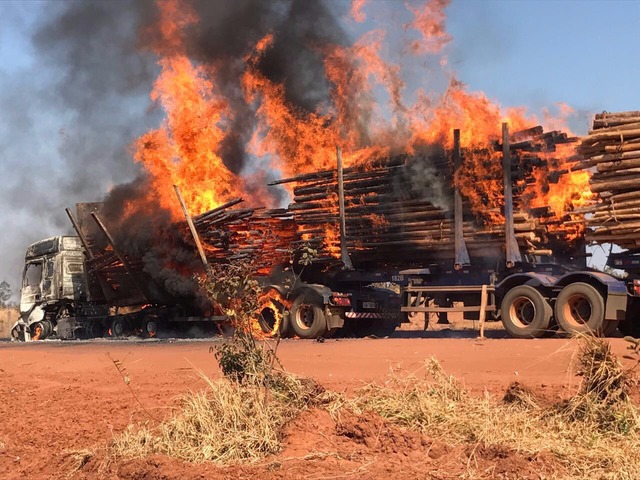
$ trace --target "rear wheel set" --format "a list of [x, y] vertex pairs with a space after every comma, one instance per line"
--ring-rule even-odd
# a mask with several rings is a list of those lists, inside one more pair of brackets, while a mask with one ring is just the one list
[[546, 298], [540, 291], [530, 286], [524, 285], [516, 287], [507, 292], [502, 301], [501, 310], [502, 321], [505, 328], [511, 335], [517, 338], [538, 338], [553, 335], [557, 329], [561, 330], [572, 335], [589, 334], [608, 336], [615, 334], [618, 327], [618, 321], [608, 321], [604, 320], [605, 308], [604, 298], [596, 288], [589, 284], [583, 282], [571, 283], [563, 288], [556, 298], [553, 311]]

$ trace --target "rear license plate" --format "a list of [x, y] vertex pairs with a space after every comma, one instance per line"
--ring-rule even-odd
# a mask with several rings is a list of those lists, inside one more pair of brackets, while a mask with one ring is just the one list
[[375, 309], [376, 307], [376, 303], [374, 302], [363, 302], [362, 305], [363, 309]]

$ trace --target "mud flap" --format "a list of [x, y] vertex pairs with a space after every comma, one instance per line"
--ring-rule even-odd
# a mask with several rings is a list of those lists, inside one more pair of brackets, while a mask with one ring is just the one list
[[338, 328], [342, 328], [344, 325], [344, 317], [341, 316], [337, 314], [332, 314], [328, 311], [327, 310], [325, 317], [326, 315], [327, 323], [327, 328], [328, 330]]
[[627, 301], [628, 299], [626, 293], [623, 295], [615, 295], [610, 292], [606, 300], [605, 316], [605, 320], [624, 321], [626, 318]]

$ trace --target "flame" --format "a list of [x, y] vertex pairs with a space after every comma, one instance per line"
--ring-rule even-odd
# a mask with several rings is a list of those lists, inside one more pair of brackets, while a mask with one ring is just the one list
[[[546, 171], [539, 171], [535, 173], [537, 179], [535, 196], [531, 199], [531, 206], [536, 207], [549, 206], [551, 210], [558, 218], [568, 214], [575, 208], [586, 205], [587, 201], [592, 199], [594, 195], [589, 188], [589, 181], [590, 175], [588, 171], [580, 171], [570, 172], [560, 177], [556, 184], [547, 184], [545, 177]], [[545, 192], [544, 185], [548, 185]]]
[[[283, 310], [291, 308], [291, 302], [283, 297], [278, 291], [272, 289], [263, 293], [259, 300], [259, 307], [256, 313], [256, 317], [252, 323], [251, 328], [252, 334], [259, 339], [265, 339], [274, 337], [279, 334], [283, 319]], [[267, 310], [273, 317], [274, 323], [271, 329], [267, 332], [260, 324], [257, 318]]]
[[[565, 162], [562, 166], [569, 171], [559, 177], [550, 184], [549, 173], [547, 169], [539, 169], [533, 172], [537, 182], [528, 185], [529, 193], [531, 197], [530, 206], [534, 208], [548, 206], [554, 218], [562, 223], [549, 226], [550, 232], [564, 234], [569, 241], [576, 240], [584, 234], [585, 225], [579, 220], [583, 220], [582, 214], [573, 213], [575, 209], [585, 205], [594, 198], [594, 194], [589, 187], [590, 174], [587, 170], [575, 171], [570, 171], [575, 162]], [[568, 224], [563, 224], [567, 216], [570, 220], [575, 221]], [[550, 163], [557, 162], [554, 158]]]
[[[252, 137], [249, 147], [250, 152], [259, 157], [271, 156], [272, 160], [271, 167], [289, 176], [304, 173], [335, 168], [336, 160], [336, 146], [341, 146], [344, 152], [344, 166], [365, 162], [372, 158], [387, 155], [390, 149], [382, 145], [361, 145], [363, 139], [359, 135], [349, 115], [345, 100], [352, 91], [342, 90], [338, 84], [331, 94], [336, 106], [329, 112], [305, 112], [287, 102], [283, 84], [273, 83], [261, 74], [257, 67], [262, 54], [272, 45], [274, 35], [270, 34], [260, 40], [251, 54], [246, 57], [247, 69], [242, 78], [242, 84], [247, 102], [256, 107], [258, 126]], [[325, 65], [340, 61], [342, 53], [337, 47], [330, 52]], [[332, 79], [330, 66], [327, 76]], [[345, 84], [349, 81], [345, 77], [341, 83]], [[365, 83], [360, 79], [360, 86]], [[362, 50], [356, 46], [357, 52]]]
[[39, 325], [34, 329], [34, 333], [31, 338], [34, 341], [39, 341], [41, 336], [43, 328]]
[[235, 175], [225, 166], [219, 154], [221, 144], [226, 134], [223, 125], [224, 117], [230, 115], [228, 106], [209, 79], [203, 67], [195, 64], [188, 58], [182, 35], [185, 28], [197, 22], [194, 11], [188, 5], [177, 0], [158, 0], [160, 19], [157, 26], [162, 40], [152, 49], [161, 57], [158, 62], [161, 71], [155, 83], [151, 96], [152, 100], [161, 104], [166, 114], [166, 119], [160, 127], [143, 135], [134, 144], [134, 159], [143, 164], [151, 176], [154, 193], [160, 205], [169, 210], [179, 219], [181, 214], [172, 189], [172, 184], [179, 187], [190, 211], [195, 214], [212, 209], [239, 194], [234, 187], [239, 182]]
[[376, 214], [370, 214], [365, 217], [370, 221], [372, 226], [374, 230], [384, 230], [389, 224], [388, 219], [382, 215]]
[[[237, 60], [243, 62], [244, 70], [238, 81], [246, 103], [255, 113], [256, 126], [245, 149], [251, 156], [252, 175], [232, 173], [223, 162], [221, 145], [231, 132], [235, 107], [226, 102], [216, 81], [223, 66], [196, 63], [188, 56], [184, 31], [198, 22], [197, 16], [188, 3], [171, 0], [158, 0], [159, 20], [157, 26], [158, 38], [149, 48], [159, 56], [160, 73], [153, 88], [152, 99], [164, 108], [167, 117], [160, 127], [145, 134], [134, 144], [134, 159], [144, 165], [152, 180], [152, 197], [180, 217], [172, 190], [174, 184], [179, 186], [191, 212], [200, 213], [238, 196], [251, 196], [264, 205], [267, 194], [259, 185], [267, 168], [288, 176], [336, 168], [336, 146], [342, 147], [344, 167], [363, 165], [396, 152], [420, 153], [436, 146], [451, 151], [454, 129], [460, 129], [465, 164], [454, 180], [476, 215], [491, 223], [502, 222], [503, 195], [501, 153], [495, 150], [494, 142], [500, 140], [502, 122], [507, 122], [512, 132], [540, 124], [549, 129], [566, 128], [566, 120], [573, 110], [565, 104], [556, 105], [557, 114], [544, 110], [542, 122], [521, 108], [504, 108], [481, 92], [470, 91], [457, 77], [448, 64], [446, 49], [453, 39], [446, 29], [446, 10], [450, 0], [428, 0], [419, 7], [406, 4], [411, 20], [403, 25], [405, 44], [401, 51], [412, 63], [426, 65], [428, 56], [436, 56], [449, 84], [442, 95], [434, 93], [428, 84], [416, 92], [408, 92], [403, 73], [404, 62], [390, 63], [384, 59], [390, 34], [382, 29], [370, 30], [350, 45], [308, 45], [322, 57], [329, 94], [327, 100], [311, 112], [289, 102], [284, 83], [277, 83], [267, 77], [260, 66], [266, 54], [274, 47], [278, 32], [274, 31], [262, 37]], [[569, 172], [571, 163], [563, 167], [568, 172], [555, 183], [545, 180], [551, 170], [540, 168], [533, 173], [539, 185], [525, 187], [529, 194], [523, 208], [548, 205], [559, 219], [590, 197], [587, 172]], [[337, 223], [327, 222], [325, 239], [332, 255], [339, 256]], [[356, 22], [365, 22], [365, 0], [351, 0], [350, 16]], [[330, 197], [324, 206], [329, 216], [337, 214], [337, 201]], [[570, 158], [574, 152], [558, 150], [552, 158]]]
[[341, 250], [340, 243], [339, 226], [336, 224], [329, 224], [329, 223], [325, 225], [325, 230], [324, 237], [327, 250], [332, 257], [337, 258], [341, 258]]
[[[413, 12], [414, 16], [414, 21], [404, 26], [405, 30], [412, 29], [417, 30], [421, 36], [420, 40], [415, 40], [409, 43], [409, 47], [411, 51], [418, 54], [431, 53], [440, 53], [445, 46], [453, 39], [447, 32], [445, 26], [446, 15], [443, 10], [449, 5], [450, 0], [429, 0], [424, 4], [422, 8], [415, 8], [407, 4], [407, 8]], [[444, 56], [442, 63], [446, 63]]]
[[350, 15], [355, 22], [362, 23], [366, 20], [366, 14], [362, 11], [368, 0], [351, 0], [351, 4]]

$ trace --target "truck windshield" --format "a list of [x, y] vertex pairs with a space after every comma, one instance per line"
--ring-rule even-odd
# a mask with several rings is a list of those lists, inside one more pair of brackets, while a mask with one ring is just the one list
[[43, 265], [41, 261], [36, 263], [30, 263], [27, 265], [24, 277], [24, 286], [35, 286], [39, 285], [42, 277], [42, 273]]

